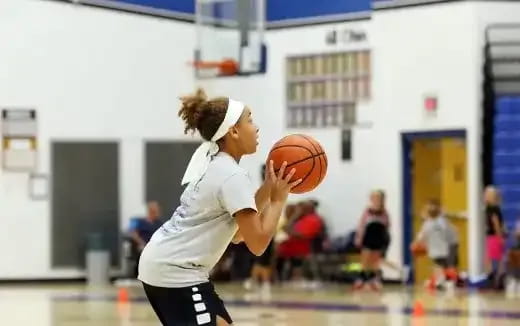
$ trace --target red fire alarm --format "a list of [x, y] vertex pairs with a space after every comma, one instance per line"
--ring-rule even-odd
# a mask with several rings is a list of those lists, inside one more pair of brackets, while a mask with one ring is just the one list
[[424, 100], [424, 107], [427, 112], [431, 113], [436, 112], [436, 111], [438, 107], [438, 101], [437, 97], [433, 96], [426, 96]]

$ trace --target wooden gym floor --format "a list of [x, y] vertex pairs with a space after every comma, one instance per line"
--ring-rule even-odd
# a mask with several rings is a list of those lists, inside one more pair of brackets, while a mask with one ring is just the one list
[[[472, 293], [461, 291], [452, 294], [440, 293], [434, 294], [397, 286], [388, 287], [381, 293], [354, 293], [344, 285], [329, 285], [315, 291], [273, 287], [270, 296], [256, 292], [246, 292], [237, 284], [217, 285], [218, 292], [224, 300], [237, 326], [331, 326], [347, 325], [360, 326], [399, 325], [424, 326], [428, 325], [441, 326], [463, 325], [474, 326], [491, 325], [495, 326], [520, 325], [520, 297], [509, 299], [503, 293]], [[141, 290], [137, 285], [129, 290], [129, 302], [117, 301], [117, 288], [90, 289], [82, 285], [35, 285], [15, 286], [1, 285], [0, 290], [0, 325], [8, 326], [160, 326]]]

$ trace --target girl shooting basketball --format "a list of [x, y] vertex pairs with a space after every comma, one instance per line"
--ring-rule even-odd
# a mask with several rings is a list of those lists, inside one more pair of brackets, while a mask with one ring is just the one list
[[159, 319], [165, 326], [232, 325], [232, 320], [208, 279], [209, 272], [217, 262], [232, 239], [237, 240], [241, 238], [255, 255], [261, 255], [272, 239], [289, 193], [302, 180], [290, 181], [295, 173], [295, 168], [285, 175], [286, 161], [275, 174], [272, 160], [267, 166], [264, 184], [255, 192], [248, 174], [238, 164], [242, 156], [254, 153], [257, 148], [258, 129], [253, 122], [250, 109], [241, 103], [227, 98], [217, 98], [208, 101], [203, 91], [199, 89], [195, 95], [182, 98], [182, 106], [178, 114], [185, 122], [185, 132], [197, 130], [205, 141], [195, 152], [186, 170], [182, 183], [188, 185], [181, 197], [181, 203], [172, 216], [153, 236], [143, 251], [139, 265], [139, 278], [143, 283], [146, 294]]

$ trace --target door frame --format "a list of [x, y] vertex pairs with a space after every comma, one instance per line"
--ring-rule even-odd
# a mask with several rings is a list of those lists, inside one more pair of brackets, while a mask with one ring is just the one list
[[[412, 192], [413, 182], [411, 172], [411, 151], [413, 142], [417, 140], [426, 139], [457, 138], [462, 138], [466, 139], [466, 129], [451, 129], [447, 130], [419, 131], [401, 132], [402, 161], [402, 223], [403, 227], [402, 242], [403, 264], [411, 267], [412, 260], [412, 256], [409, 249], [409, 245], [413, 239], [413, 210], [412, 206], [413, 202], [413, 190]], [[413, 282], [414, 278], [414, 270], [412, 267], [410, 281]]]

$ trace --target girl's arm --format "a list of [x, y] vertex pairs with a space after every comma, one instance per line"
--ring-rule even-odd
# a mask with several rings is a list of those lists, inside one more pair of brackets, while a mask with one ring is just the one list
[[290, 181], [296, 171], [293, 168], [284, 178], [284, 174], [287, 163], [285, 161], [276, 176], [274, 171], [272, 160], [269, 165], [269, 176], [272, 185], [271, 190], [270, 203], [261, 213], [249, 208], [238, 211], [233, 215], [236, 219], [241, 236], [242, 235], [247, 246], [252, 253], [259, 256], [264, 252], [275, 233], [283, 209], [289, 193], [291, 189], [301, 183], [301, 179], [290, 183]]
[[266, 165], [265, 174], [265, 179], [263, 183], [257, 191], [256, 190], [255, 196], [255, 200], [256, 206], [259, 212], [263, 212], [264, 210], [270, 202], [271, 193], [272, 181], [269, 175], [269, 167], [270, 166]]

